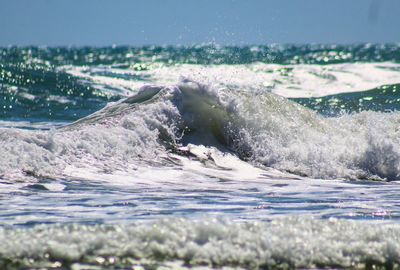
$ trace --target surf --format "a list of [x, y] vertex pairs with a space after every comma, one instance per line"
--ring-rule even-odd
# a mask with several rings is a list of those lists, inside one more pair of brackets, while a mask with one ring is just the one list
[[[99, 171], [117, 171], [128, 167], [134, 168], [144, 164], [154, 164], [151, 166], [176, 166], [173, 156], [191, 156], [198, 160], [206, 160], [207, 152], [220, 152], [216, 156], [232, 155], [256, 168], [265, 169], [269, 168], [303, 177], [326, 179], [348, 179], [399, 180], [400, 152], [397, 125], [400, 121], [399, 113], [364, 112], [340, 117], [325, 117], [290, 100], [264, 91], [255, 92], [225, 88], [220, 88], [183, 78], [178, 84], [167, 86], [146, 85], [139, 89], [137, 94], [109, 105], [95, 113], [66, 126], [48, 131], [33, 131], [1, 129], [2, 145], [7, 158], [1, 161], [0, 171], [6, 179], [8, 174], [54, 178], [66, 173], [64, 168], [79, 168], [83, 161]], [[203, 146], [209, 150], [197, 150]]]

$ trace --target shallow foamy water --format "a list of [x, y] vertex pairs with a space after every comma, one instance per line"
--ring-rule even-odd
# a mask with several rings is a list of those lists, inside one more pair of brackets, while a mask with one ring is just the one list
[[215, 169], [209, 169], [208, 175], [191, 172], [182, 172], [182, 167], [162, 169], [143, 168], [133, 172], [117, 172], [113, 175], [97, 176], [102, 180], [86, 179], [41, 180], [37, 183], [16, 185], [5, 181], [1, 182], [1, 200], [0, 216], [3, 226], [17, 225], [28, 226], [38, 224], [71, 223], [75, 222], [91, 224], [103, 223], [110, 224], [127, 223], [139, 220], [147, 220], [152, 221], [170, 216], [192, 218], [223, 217], [237, 221], [258, 220], [264, 221], [287, 216], [330, 218], [338, 218], [398, 222], [400, 218], [400, 186], [398, 182], [385, 183], [379, 182], [353, 182], [304, 179], [294, 176], [287, 176], [266, 172], [255, 179], [232, 179]]

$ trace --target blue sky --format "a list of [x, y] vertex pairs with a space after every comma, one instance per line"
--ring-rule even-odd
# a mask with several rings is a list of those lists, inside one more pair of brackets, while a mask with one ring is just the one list
[[104, 45], [190, 44], [214, 42], [220, 44], [234, 44], [238, 45], [253, 44], [288, 43], [347, 43], [370, 42], [400, 42], [400, 0], [394, 0], [196, 0], [138, 0], [0, 0], [0, 46], [15, 45], [75, 45], [79, 46], [86, 45], [106, 46]]

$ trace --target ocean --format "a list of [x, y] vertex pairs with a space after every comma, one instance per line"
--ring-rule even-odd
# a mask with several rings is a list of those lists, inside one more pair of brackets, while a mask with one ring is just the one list
[[0, 47], [0, 269], [294, 269], [307, 268], [370, 269], [400, 269], [400, 44], [395, 44], [223, 46], [204, 44], [191, 46], [29, 47]]

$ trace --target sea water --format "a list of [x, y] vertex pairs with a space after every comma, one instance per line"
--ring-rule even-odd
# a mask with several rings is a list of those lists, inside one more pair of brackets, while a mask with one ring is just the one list
[[82, 48], [9, 47], [0, 50], [0, 269], [131, 269], [231, 268], [258, 269], [283, 268], [399, 268], [400, 261], [400, 46], [395, 44], [360, 44], [356, 45], [283, 45], [228, 47], [213, 45], [174, 47], [169, 46]]

